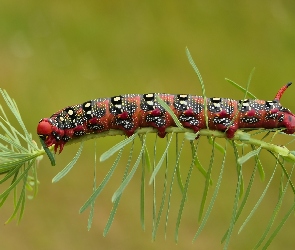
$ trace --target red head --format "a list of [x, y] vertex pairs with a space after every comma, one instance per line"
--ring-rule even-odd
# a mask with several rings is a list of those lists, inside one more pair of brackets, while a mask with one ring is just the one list
[[282, 131], [288, 134], [293, 134], [295, 131], [295, 115], [290, 112], [289, 113], [289, 109], [284, 115], [284, 119], [282, 123], [283, 126], [286, 127], [286, 130]]
[[[295, 115], [288, 109], [281, 107], [281, 112], [283, 113], [284, 117], [283, 121], [279, 122], [278, 127], [282, 126], [287, 128], [283, 131], [288, 134], [293, 134], [295, 131]], [[290, 82], [285, 85], [279, 90], [274, 99], [275, 100], [279, 102], [283, 94], [286, 90], [292, 83]]]
[[50, 120], [51, 119], [45, 118], [39, 122], [39, 123], [37, 127], [37, 133], [41, 139], [45, 142], [46, 146], [49, 147], [54, 144], [58, 145], [57, 142], [56, 137], [55, 139], [54, 133], [53, 133], [55, 129]]
[[59, 153], [61, 153], [65, 144], [72, 136], [73, 135], [72, 130], [67, 131], [67, 133], [65, 137], [64, 136], [65, 134], [63, 129], [59, 129], [55, 124], [53, 120], [49, 118], [43, 118], [39, 123], [37, 127], [37, 133], [41, 139], [45, 142], [46, 146], [49, 147], [53, 145], [55, 145], [54, 150], [56, 154], [57, 151], [59, 147]]
[[50, 122], [49, 123], [48, 118], [43, 118], [45, 119], [42, 119], [39, 123], [37, 127], [37, 133], [41, 139], [45, 140], [47, 136], [49, 136], [52, 132], [52, 126]]

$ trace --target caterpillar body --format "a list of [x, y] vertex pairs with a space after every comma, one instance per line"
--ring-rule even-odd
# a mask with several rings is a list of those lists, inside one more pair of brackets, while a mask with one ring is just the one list
[[[141, 127], [155, 127], [158, 131], [158, 136], [162, 138], [166, 135], [166, 128], [172, 126], [176, 126], [174, 121], [170, 115], [158, 102], [154, 93], [149, 94], [129, 94], [105, 98], [94, 99], [77, 105], [69, 106], [56, 112], [49, 118], [45, 118], [41, 119], [37, 127], [37, 133], [44, 142], [47, 147], [55, 145], [55, 154], [59, 147], [59, 153], [62, 152], [64, 145], [70, 140], [81, 136], [85, 134], [98, 133], [112, 129], [122, 129], [127, 136], [134, 134], [135, 130]], [[254, 99], [236, 100], [224, 98], [206, 98], [207, 109], [204, 108], [204, 97], [185, 94], [156, 94], [170, 107], [181, 123], [183, 127], [192, 129], [195, 132], [207, 128], [205, 116], [205, 110], [207, 110], [208, 124], [208, 129], [223, 131], [226, 133], [227, 138], [233, 138], [237, 129], [250, 128], [277, 128], [282, 127], [286, 128], [284, 132], [290, 134], [295, 133], [295, 115], [288, 109], [281, 106], [280, 99], [284, 92], [292, 83], [288, 83], [279, 90], [273, 100], [267, 101]]]

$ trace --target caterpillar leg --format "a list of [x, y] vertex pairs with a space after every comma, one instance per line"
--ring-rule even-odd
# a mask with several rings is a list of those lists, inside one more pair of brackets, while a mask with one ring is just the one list
[[232, 139], [234, 137], [235, 133], [236, 132], [238, 128], [237, 129], [237, 125], [232, 125], [234, 126], [230, 126], [226, 131], [226, 134], [227, 138]]

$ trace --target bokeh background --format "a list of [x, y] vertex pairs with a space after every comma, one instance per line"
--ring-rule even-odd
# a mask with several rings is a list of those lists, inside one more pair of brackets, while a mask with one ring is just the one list
[[[99, 97], [107, 97], [119, 94], [157, 92], [201, 94], [201, 89], [196, 76], [186, 58], [185, 48], [188, 47], [204, 79], [207, 96], [217, 96], [237, 99], [243, 98], [243, 94], [228, 84], [223, 78], [227, 77], [245, 86], [252, 68], [256, 68], [250, 89], [260, 99], [271, 99], [282, 85], [295, 79], [294, 63], [295, 47], [295, 3], [291, 1], [213, 1], [29, 1], [2, 0], [0, 4], [0, 85], [16, 100], [28, 130], [38, 139], [35, 133], [37, 122], [63, 107]], [[156, 242], [151, 241], [152, 217], [152, 186], [146, 186], [146, 230], [141, 229], [139, 216], [140, 170], [136, 175], [124, 193], [112, 227], [107, 237], [103, 237], [102, 233], [112, 206], [111, 197], [121, 181], [128, 153], [125, 152], [122, 162], [109, 184], [97, 201], [92, 230], [86, 231], [88, 211], [79, 216], [78, 211], [91, 193], [93, 178], [94, 141], [89, 141], [85, 146], [83, 154], [72, 171], [58, 183], [52, 185], [51, 180], [75, 155], [78, 146], [66, 147], [63, 153], [57, 157], [57, 166], [51, 167], [48, 160], [44, 159], [39, 168], [39, 193], [35, 199], [27, 202], [24, 218], [18, 226], [15, 221], [7, 225], [3, 225], [13, 210], [11, 198], [0, 210], [0, 249], [195, 249], [222, 249], [220, 241], [229, 224], [232, 209], [237, 177], [232, 150], [229, 150], [221, 189], [216, 204], [206, 227], [195, 243], [191, 242], [199, 224], [197, 220], [204, 180], [195, 169], [191, 182], [188, 201], [185, 207], [179, 234], [179, 244], [174, 243], [175, 223], [180, 200], [180, 192], [175, 184], [166, 241], [164, 235], [164, 215], [160, 225]], [[279, 170], [262, 206], [255, 215], [252, 221], [239, 236], [235, 227], [229, 249], [250, 249], [256, 243], [263, 231], [277, 201], [280, 176]], [[264, 182], [257, 178], [240, 224], [251, 210], [265, 187], [273, 169], [274, 161], [267, 153], [262, 153], [267, 178]], [[269, 249], [292, 249], [294, 245], [294, 215], [289, 219]], [[119, 137], [96, 140], [98, 155], [123, 138]], [[210, 156], [210, 147], [205, 140], [201, 139], [200, 159], [207, 168]], [[293, 99], [295, 90], [294, 86], [287, 91], [282, 100], [283, 105], [295, 111]], [[187, 146], [182, 165], [183, 182], [189, 169], [190, 152]], [[98, 181], [102, 180], [113, 161], [98, 164]], [[214, 175], [215, 181], [220, 168], [221, 155], [216, 153]], [[293, 200], [290, 193], [281, 212], [286, 212]], [[251, 174], [253, 162], [245, 165], [245, 178]], [[158, 200], [158, 207], [161, 200], [161, 179], [159, 176]], [[281, 144], [286, 139], [282, 135]]]

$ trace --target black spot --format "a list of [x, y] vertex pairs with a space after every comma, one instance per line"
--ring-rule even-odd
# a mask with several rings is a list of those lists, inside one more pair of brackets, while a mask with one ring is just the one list
[[215, 103], [221, 103], [221, 98], [210, 98], [210, 102]]
[[260, 119], [256, 117], [242, 117], [241, 120], [243, 123], [247, 123], [252, 124], [256, 123], [260, 121]]
[[68, 136], [63, 136], [63, 138], [62, 138], [64, 142], [66, 142], [70, 140], [72, 138]]
[[[141, 101], [140, 108], [145, 111], [147, 111], [154, 110], [154, 106], [155, 102], [154, 98], [154, 94], [150, 94], [152, 93], [148, 94], [143, 94], [143, 99]], [[152, 105], [151, 105], [147, 102], [152, 102]]]
[[112, 114], [117, 115], [122, 113], [123, 108], [124, 104], [123, 106], [123, 102], [122, 100], [123, 96], [113, 96], [115, 97], [111, 97], [111, 104], [113, 105], [110, 105], [110, 109], [109, 109]]
[[[111, 97], [111, 103], [114, 105], [122, 105], [122, 98], [124, 97], [120, 96], [113, 96], [115, 97]], [[114, 100], [117, 99], [119, 100]]]
[[52, 134], [57, 141], [60, 141], [61, 139], [60, 135], [55, 132], [52, 132]]
[[177, 97], [178, 100], [183, 101], [187, 101], [188, 99], [188, 95], [180, 94], [178, 94]]
[[76, 136], [81, 136], [85, 134], [85, 131], [83, 130], [79, 130], [81, 131], [75, 131], [74, 134]]
[[154, 101], [154, 94], [144, 94], [143, 97], [145, 101]]
[[[64, 112], [68, 115], [69, 119], [74, 120], [76, 116], [75, 110], [71, 107], [67, 107], [69, 108], [65, 108], [64, 111]], [[72, 114], [69, 114], [69, 111], [72, 111]]]
[[93, 130], [94, 131], [99, 130], [103, 130], [104, 126], [101, 124], [88, 124], [87, 127], [89, 130]]
[[[246, 112], [250, 110], [251, 108], [250, 104], [250, 100], [248, 99], [244, 99], [246, 100], [239, 100], [239, 102], [238, 106], [241, 112]], [[254, 105], [253, 103], [252, 105]]]
[[[86, 102], [82, 104], [82, 108], [84, 112], [87, 119], [93, 118], [92, 117], [92, 111], [91, 113], [92, 109], [92, 105], [91, 101], [87, 101], [89, 102]], [[85, 106], [88, 104], [90, 106]]]
[[[209, 98], [208, 101], [208, 105], [207, 103], [208, 109], [209, 111], [213, 113], [219, 113], [222, 109], [222, 102], [221, 98]], [[218, 104], [220, 105], [217, 105]]]

